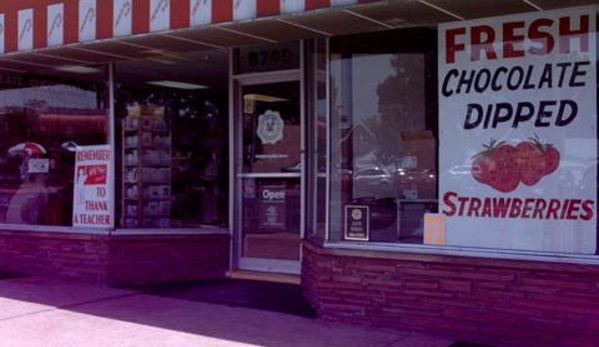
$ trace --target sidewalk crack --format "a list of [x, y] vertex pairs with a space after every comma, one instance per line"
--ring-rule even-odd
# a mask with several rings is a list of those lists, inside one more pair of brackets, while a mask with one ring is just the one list
[[50, 312], [58, 310], [66, 310], [77, 307], [97, 303], [107, 301], [114, 300], [136, 296], [141, 295], [141, 293], [128, 293], [130, 294], [125, 294], [86, 301], [70, 304], [52, 307], [50, 308], [34, 311], [16, 315], [2, 318], [0, 318], [0, 322], [2, 322], [16, 319], [31, 316]]

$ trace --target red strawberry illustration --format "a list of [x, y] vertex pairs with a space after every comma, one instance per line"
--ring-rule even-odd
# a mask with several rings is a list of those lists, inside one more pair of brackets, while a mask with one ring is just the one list
[[516, 147], [515, 158], [520, 168], [520, 179], [523, 184], [530, 186], [532, 186], [539, 182], [541, 178], [545, 175], [546, 163], [546, 158], [542, 147], [535, 142], [527, 141], [519, 143]]
[[472, 173], [474, 178], [481, 183], [486, 184], [501, 192], [510, 192], [516, 189], [520, 181], [519, 172], [519, 166], [514, 155], [516, 150], [514, 146], [501, 142], [498, 143], [493, 139], [489, 145], [485, 146], [486, 150], [476, 155], [474, 160]]
[[488, 183], [487, 180], [489, 176], [489, 168], [491, 165], [491, 159], [486, 155], [480, 154], [475, 157], [475, 159], [473, 163], [472, 174], [475, 179], [476, 180], [481, 183], [486, 184]]
[[543, 150], [545, 154], [545, 170], [543, 174], [548, 175], [556, 171], [559, 166], [560, 158], [560, 154], [558, 150], [553, 146], [549, 144], [543, 144]]
[[520, 182], [528, 186], [532, 186], [538, 183], [543, 177], [556, 171], [559, 166], [560, 154], [558, 150], [551, 144], [544, 144], [536, 134], [530, 140], [521, 142], [515, 147], [504, 142], [497, 142], [492, 139], [490, 144], [485, 146], [485, 150], [478, 154], [474, 158], [472, 172], [473, 177], [479, 182], [490, 186], [498, 191], [506, 193], [515, 190]]
[[542, 173], [541, 177], [548, 175], [556, 171], [559, 166], [560, 158], [560, 153], [553, 145], [544, 143], [536, 133], [530, 139], [530, 143], [541, 153], [543, 157], [540, 161], [543, 163], [537, 165], [537, 169], [542, 169]]

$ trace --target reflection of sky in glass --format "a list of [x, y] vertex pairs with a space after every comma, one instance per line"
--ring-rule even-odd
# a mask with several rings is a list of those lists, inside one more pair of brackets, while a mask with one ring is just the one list
[[16, 89], [0, 90], [0, 107], [21, 107], [33, 101], [43, 101], [47, 107], [56, 108], [70, 108], [93, 109], [97, 108], [96, 101], [96, 92], [84, 90], [73, 86], [65, 85], [57, 85], [53, 86], [44, 86]]

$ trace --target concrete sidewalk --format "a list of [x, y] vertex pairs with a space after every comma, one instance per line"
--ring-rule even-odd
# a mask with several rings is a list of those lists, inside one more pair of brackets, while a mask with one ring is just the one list
[[213, 346], [318, 347], [322, 346], [363, 347], [448, 347], [453, 341], [447, 339], [406, 332], [386, 330], [369, 330], [274, 312], [232, 307], [149, 295], [137, 291], [109, 288], [35, 277], [0, 280], [0, 347], [51, 346], [90, 346], [141, 346], [145, 347], [162, 346]]

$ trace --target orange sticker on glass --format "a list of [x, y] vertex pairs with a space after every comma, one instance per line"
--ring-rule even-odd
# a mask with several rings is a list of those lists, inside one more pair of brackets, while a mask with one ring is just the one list
[[445, 245], [445, 216], [441, 214], [427, 213], [424, 217], [424, 243], [428, 245]]

